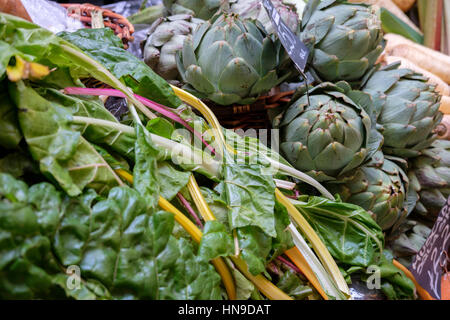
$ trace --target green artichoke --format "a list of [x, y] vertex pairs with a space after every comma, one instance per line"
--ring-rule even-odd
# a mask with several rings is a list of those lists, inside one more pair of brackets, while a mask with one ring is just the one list
[[[269, 16], [261, 1], [259, 0], [229, 0], [230, 4], [230, 10], [235, 13], [239, 14], [241, 18], [248, 18], [252, 19], [257, 20], [263, 25], [267, 33], [271, 34], [275, 32], [273, 25]], [[289, 4], [282, 0], [272, 0], [272, 3], [279, 13], [282, 19], [285, 23], [293, 32], [297, 32], [299, 24], [299, 18], [295, 10], [295, 6]]]
[[407, 174], [410, 180], [411, 189], [419, 195], [419, 199], [413, 211], [426, 219], [434, 221], [450, 195], [450, 141], [444, 140], [436, 140], [430, 147], [422, 152], [422, 155], [411, 160], [410, 169]]
[[[282, 153], [293, 166], [300, 170], [305, 172], [319, 181], [331, 181], [359, 166], [380, 148], [382, 141], [381, 137], [374, 128], [371, 119], [364, 109], [349, 98], [350, 96], [356, 100], [361, 101], [369, 97], [361, 92], [351, 90], [347, 82], [340, 82], [335, 85], [331, 83], [323, 83], [308, 91], [310, 102], [308, 106], [308, 97], [304, 94], [305, 90], [299, 92], [294, 96], [285, 112], [275, 118], [273, 125], [280, 128], [280, 148]], [[299, 99], [297, 95], [302, 95]]]
[[382, 127], [381, 131], [385, 139], [383, 149], [386, 154], [390, 154], [405, 158], [418, 156], [422, 150], [428, 147], [438, 137], [434, 131], [442, 119], [442, 114], [439, 110], [441, 96], [434, 90], [435, 86], [427, 83], [427, 78], [409, 69], [397, 69], [400, 64], [396, 63], [385, 67], [373, 73], [363, 87], [363, 91], [372, 95], [377, 116], [377, 121]]
[[171, 15], [182, 14], [187, 14], [192, 15], [198, 18], [206, 20], [210, 19], [219, 9], [228, 4], [228, 0], [163, 0], [163, 4]]
[[319, 76], [327, 81], [334, 81], [338, 80], [353, 81], [359, 80], [374, 64], [382, 51], [381, 43], [383, 35], [379, 15], [373, 7], [361, 4], [354, 4], [333, 0], [322, 1], [318, 0], [309, 0], [304, 11], [301, 26], [301, 39], [307, 46], [311, 47], [312, 66]]
[[413, 257], [417, 254], [423, 245], [425, 244], [426, 240], [431, 232], [431, 229], [425, 224], [415, 220], [408, 219], [400, 228], [401, 232], [399, 236], [388, 244], [388, 248], [392, 251], [398, 261], [404, 265], [404, 266], [409, 267], [412, 262]]
[[207, 98], [218, 104], [227, 105], [237, 103], [244, 104], [253, 103], [260, 94], [266, 92], [283, 81], [293, 73], [294, 69], [283, 68], [282, 63], [286, 53], [278, 40], [269, 36], [250, 19], [241, 19], [234, 13], [225, 13], [202, 24], [197, 28], [192, 37], [187, 37], [182, 51], [177, 54], [177, 63], [180, 74], [187, 85], [186, 89], [201, 98]]
[[408, 214], [408, 189], [409, 183], [408, 178], [404, 171], [397, 165], [383, 156], [382, 152], [377, 152], [372, 158], [370, 162], [350, 173], [340, 181], [335, 183], [330, 183], [326, 186], [330, 192], [338, 193], [344, 202], [352, 203], [360, 206], [372, 214], [373, 218], [380, 226], [384, 231], [392, 228], [391, 231], [395, 230], [404, 220]]
[[182, 14], [157, 19], [150, 28], [149, 32], [149, 36], [146, 41], [143, 52], [143, 57], [146, 64], [150, 66], [153, 70], [166, 80], [181, 80], [178, 72], [175, 54], [183, 48], [184, 41], [187, 35], [191, 34], [198, 24], [204, 22], [204, 20], [194, 18], [190, 15]]

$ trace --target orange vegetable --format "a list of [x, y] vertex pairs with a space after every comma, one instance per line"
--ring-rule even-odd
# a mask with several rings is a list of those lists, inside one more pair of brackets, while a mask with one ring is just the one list
[[412, 8], [411, 7], [415, 4], [416, 0], [393, 0], [394, 3], [404, 12], [405, 12]]
[[400, 263], [394, 259], [393, 262], [394, 266], [395, 266], [399, 269], [404, 272], [407, 277], [411, 280], [412, 280], [416, 288], [417, 292], [419, 296], [422, 300], [435, 300], [425, 289], [420, 286], [410, 271]]
[[450, 272], [446, 272], [442, 277], [441, 282], [441, 300], [450, 300]]

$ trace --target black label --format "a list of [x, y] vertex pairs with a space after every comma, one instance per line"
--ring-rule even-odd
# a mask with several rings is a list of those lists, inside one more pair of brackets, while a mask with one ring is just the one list
[[280, 40], [290, 57], [295, 64], [298, 69], [303, 73], [308, 59], [309, 53], [309, 49], [305, 45], [286, 25], [281, 18], [279, 13], [275, 8], [270, 0], [263, 0], [263, 4], [268, 13], [269, 16]]
[[410, 270], [419, 284], [432, 295], [435, 299], [441, 299], [441, 280], [443, 273], [443, 269], [447, 262], [447, 256], [450, 245], [450, 197], [449, 197], [446, 204], [441, 210], [432, 230], [425, 243], [418, 253], [417, 253], [411, 266], [410, 265]]

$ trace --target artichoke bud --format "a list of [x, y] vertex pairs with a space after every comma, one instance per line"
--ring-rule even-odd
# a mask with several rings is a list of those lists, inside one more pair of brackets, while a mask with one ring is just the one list
[[214, 14], [222, 8], [224, 9], [228, 7], [228, 0], [163, 0], [163, 3], [168, 12], [173, 15], [182, 14], [187, 14], [192, 15], [200, 19], [208, 20], [208, 19], [212, 18]]
[[194, 31], [192, 38], [186, 37], [182, 51], [177, 54], [177, 61], [178, 69], [186, 83], [185, 89], [192, 92], [199, 97], [206, 98], [218, 104], [225, 105], [230, 105], [235, 103], [244, 104], [252, 103], [261, 95], [282, 82], [291, 75], [292, 70], [279, 69], [282, 46], [278, 42], [267, 35], [252, 19], [241, 19], [238, 15], [231, 13], [223, 13], [204, 23]]
[[[371, 119], [367, 111], [371, 112], [370, 105], [358, 104], [354, 101], [362, 102], [366, 100], [370, 102], [366, 94], [351, 89], [349, 85], [341, 82], [339, 86], [331, 83], [323, 83], [309, 90], [310, 104], [303, 88], [299, 89], [304, 95], [295, 94], [286, 110], [275, 119], [273, 125], [280, 129], [280, 148], [282, 153], [293, 166], [322, 182], [335, 180], [366, 162], [374, 153], [380, 149], [382, 141], [381, 136], [372, 134], [375, 130], [375, 124]], [[301, 149], [296, 146], [302, 145]]]
[[144, 60], [146, 64], [162, 77], [167, 80], [181, 80], [177, 67], [176, 54], [178, 51], [182, 50], [184, 41], [187, 36], [191, 35], [193, 31], [203, 20], [197, 19], [187, 14], [180, 14], [156, 20], [150, 28], [149, 36], [146, 41], [143, 52]]
[[361, 4], [355, 4], [339, 1], [331, 1], [309, 0], [304, 11], [301, 26], [301, 39], [311, 50], [311, 66], [324, 81], [333, 81], [342, 80], [356, 82], [361, 80], [367, 72], [371, 70], [383, 49], [381, 44], [383, 35], [381, 23], [378, 10], [374, 7]]
[[434, 221], [450, 195], [450, 141], [444, 140], [436, 140], [430, 147], [424, 150], [420, 156], [410, 160], [410, 168], [408, 175], [411, 182], [411, 189], [418, 195], [419, 199], [414, 209], [415, 213], [428, 220]]
[[[247, 18], [259, 21], [268, 34], [273, 34], [275, 31], [272, 22], [263, 5], [262, 1], [258, 0], [229, 0], [230, 6], [230, 11], [239, 14], [241, 18], [247, 19]], [[280, 15], [281, 18], [294, 34], [298, 31], [299, 23], [299, 18], [296, 12], [295, 6], [284, 1], [280, 0], [272, 0], [272, 3]]]
[[360, 206], [371, 214], [383, 230], [389, 230], [393, 233], [403, 222], [408, 215], [407, 202], [409, 183], [407, 175], [397, 164], [383, 156], [381, 151], [375, 153], [372, 159], [367, 163], [353, 171], [341, 177], [341, 180], [332, 182], [327, 184], [327, 188], [332, 192], [339, 194], [344, 202], [352, 203]]
[[[375, 71], [363, 86], [363, 91], [371, 95], [380, 105], [376, 116], [378, 124], [383, 128], [382, 133], [384, 137], [383, 151], [387, 154], [395, 155], [404, 158], [416, 157], [425, 149], [430, 146], [437, 137], [435, 130], [439, 124], [443, 115], [439, 110], [440, 96], [431, 85], [427, 83], [427, 78], [409, 69], [398, 69], [398, 64], [392, 64]], [[383, 100], [376, 98], [384, 96]]]

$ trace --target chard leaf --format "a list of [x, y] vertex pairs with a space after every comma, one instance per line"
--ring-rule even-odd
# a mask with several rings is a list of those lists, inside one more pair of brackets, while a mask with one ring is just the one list
[[175, 282], [175, 299], [182, 300], [202, 300], [206, 299], [211, 300], [221, 300], [221, 291], [220, 287], [221, 279], [207, 260], [200, 256], [195, 256], [194, 252], [193, 244], [182, 238], [178, 239], [179, 257], [176, 263], [174, 278]]
[[187, 171], [180, 171], [174, 168], [174, 166], [167, 161], [158, 161], [157, 167], [157, 171], [158, 181], [160, 181], [160, 192], [162, 197], [169, 201], [173, 199], [179, 191], [187, 185], [191, 172]]
[[167, 82], [157, 74], [142, 61], [129, 52], [123, 49], [121, 43], [117, 42], [117, 38], [110, 28], [101, 28], [99, 29], [81, 29], [71, 33], [67, 32], [59, 33], [59, 36], [86, 52], [92, 57], [103, 65], [118, 78], [123, 80], [127, 86], [131, 88], [135, 93], [162, 104], [171, 107], [176, 107], [180, 105], [181, 101], [174, 93]]
[[[37, 92], [47, 100], [57, 106], [63, 106], [73, 115], [105, 120], [118, 123], [117, 119], [106, 109], [98, 98], [83, 99], [79, 97], [65, 95], [58, 90], [47, 88], [40, 88]], [[97, 125], [83, 124], [78, 129], [86, 140], [92, 143], [107, 147], [124, 157], [134, 160], [134, 145], [135, 137], [131, 135], [109, 127]]]
[[[281, 254], [286, 250], [294, 246], [291, 234], [287, 228], [290, 223], [289, 216], [284, 206], [275, 201], [274, 215], [276, 232], [277, 236], [274, 238], [268, 236], [260, 229], [256, 227], [251, 227], [237, 228], [237, 237], [242, 256], [248, 265], [251, 273], [255, 275], [265, 271], [265, 267], [269, 261]], [[201, 191], [207, 203], [216, 217], [226, 229], [225, 229], [231, 237], [231, 231], [228, 224], [227, 216], [228, 208], [226, 203], [216, 191], [203, 187], [202, 186]], [[235, 247], [232, 242], [230, 248]]]
[[112, 169], [117, 170], [119, 169], [127, 171], [129, 173], [130, 168], [128, 162], [116, 155], [114, 156], [106, 150], [99, 146], [95, 145], [94, 146], [96, 150], [108, 164]]
[[80, 281], [79, 287], [69, 288], [67, 285], [68, 275], [60, 273], [52, 276], [52, 283], [58, 286], [64, 290], [66, 297], [75, 299], [76, 300], [108, 300], [112, 298], [108, 290], [99, 282], [95, 280], [91, 279], [85, 280]]
[[22, 138], [22, 134], [19, 127], [17, 117], [16, 109], [13, 104], [10, 100], [7, 92], [3, 92], [0, 87], [0, 145], [5, 148], [12, 149], [17, 147]]
[[[9, 63], [11, 58], [19, 53], [15, 48], [6, 42], [0, 40], [0, 79], [4, 79], [3, 78], [6, 72], [6, 68]], [[0, 18], [0, 28], [2, 21], [0, 16]]]
[[0, 173], [0, 199], [5, 198], [12, 203], [23, 202], [28, 198], [28, 188], [25, 182], [21, 181], [22, 180], [17, 180], [10, 175], [4, 173]]
[[252, 282], [249, 281], [241, 272], [234, 268], [232, 268], [232, 273], [235, 280], [236, 286], [236, 299], [239, 300], [248, 300], [256, 289]]
[[220, 195], [214, 190], [204, 187], [200, 187], [203, 197], [218, 221], [221, 222], [229, 231], [228, 216], [228, 208], [226, 203]]
[[6, 173], [10, 174], [16, 178], [21, 177], [28, 173], [35, 174], [39, 172], [39, 170], [35, 163], [32, 160], [29, 155], [21, 151], [9, 153], [4, 157], [0, 159], [0, 172]]
[[230, 234], [224, 225], [218, 221], [214, 220], [215, 221], [207, 221], [204, 226], [203, 233], [200, 243], [199, 248], [199, 255], [208, 261], [214, 259], [218, 257], [224, 257], [234, 254], [234, 249], [233, 251], [234, 245], [233, 240]]
[[384, 236], [381, 229], [367, 212], [360, 207], [352, 204], [344, 203], [339, 200], [334, 201], [320, 197], [315, 197], [301, 196], [298, 201], [293, 201], [293, 203], [306, 219], [317, 233], [328, 249], [333, 257], [342, 263], [357, 266], [361, 266], [365, 267], [374, 262], [375, 258], [381, 254], [384, 246]]
[[135, 159], [135, 164], [133, 170], [133, 186], [147, 201], [147, 208], [156, 208], [160, 194], [160, 188], [157, 169], [157, 159], [159, 152], [157, 148], [153, 144], [150, 139], [150, 137], [145, 134], [144, 129], [141, 125], [136, 125]]
[[40, 226], [41, 232], [45, 234], [50, 234], [56, 229], [60, 212], [59, 211], [62, 201], [61, 197], [54, 186], [48, 183], [42, 183], [33, 185], [29, 189], [28, 202], [33, 207], [35, 215], [37, 216], [38, 223]]
[[[111, 190], [107, 199], [101, 198], [91, 189], [77, 197], [69, 197], [55, 190], [47, 183], [37, 184], [30, 187], [6, 174], [0, 174], [0, 209], [0, 294], [0, 298], [23, 299], [60, 299], [64, 298], [83, 299], [221, 299], [220, 278], [211, 264], [195, 253], [197, 249], [185, 239], [178, 240], [172, 236], [174, 221], [173, 214], [161, 211], [152, 213], [146, 209], [146, 202], [136, 190], [126, 187], [116, 187]], [[73, 289], [67, 287], [68, 275], [65, 270], [71, 265], [79, 268], [81, 279], [80, 287]]]
[[284, 271], [282, 275], [281, 275], [275, 285], [284, 292], [296, 300], [304, 300], [315, 292], [308, 286], [303, 283], [297, 274], [295, 274], [292, 270], [288, 269], [289, 270]]
[[275, 199], [275, 185], [273, 181], [272, 176], [264, 174], [264, 166], [256, 162], [256, 158], [248, 158], [243, 161], [236, 161], [227, 153], [225, 153], [225, 162], [223, 166], [223, 174], [224, 180], [222, 186], [229, 210], [229, 224], [231, 229], [253, 226], [259, 228], [270, 237], [276, 237], [274, 213]]
[[248, 266], [248, 270], [254, 275], [261, 274], [259, 273], [265, 272], [266, 261], [268, 258], [271, 248], [272, 239], [268, 236], [260, 229], [251, 225], [246, 227], [238, 228], [236, 230], [242, 257]]
[[146, 127], [148, 131], [154, 134], [164, 137], [168, 139], [172, 139], [172, 135], [175, 129], [172, 123], [164, 118], [158, 118], [151, 119], [147, 122]]
[[[148, 215], [146, 208], [146, 203], [134, 189], [123, 187], [115, 187], [109, 194], [108, 198], [97, 203], [93, 206], [87, 201], [80, 201], [64, 211], [55, 238], [55, 250], [64, 265], [73, 264], [79, 265], [82, 273], [88, 278], [98, 280], [108, 288], [114, 297], [125, 299], [135, 298], [146, 299], [202, 299], [217, 298], [220, 284], [220, 278], [209, 263], [200, 257], [194, 255], [192, 245], [175, 239], [171, 234], [174, 226], [173, 214], [161, 211]], [[205, 282], [211, 287], [208, 291], [201, 290]]]
[[293, 239], [288, 227], [291, 222], [287, 210], [283, 205], [276, 201], [275, 204], [275, 226], [277, 234], [277, 237], [272, 239], [272, 251], [270, 256], [270, 260], [275, 258], [294, 246]]
[[413, 299], [415, 291], [415, 285], [401, 270], [394, 266], [392, 262], [393, 258], [392, 254], [388, 251], [384, 249], [381, 259], [380, 267], [381, 285], [381, 289], [386, 296], [391, 300], [408, 299]]
[[19, 82], [15, 85], [10, 85], [10, 94], [17, 106], [19, 123], [32, 156], [40, 163], [40, 169], [43, 174], [55, 181], [71, 196], [79, 195], [85, 187], [93, 188], [100, 193], [107, 192], [111, 187], [121, 184], [120, 180], [104, 160], [88, 142], [77, 132], [72, 130], [69, 124], [72, 116], [64, 108], [53, 105], [41, 96], [33, 89], [26, 86], [23, 82]]
[[[58, 217], [48, 211], [53, 211], [59, 213], [59, 194], [53, 187], [46, 183], [34, 185], [30, 189], [24, 184], [6, 174], [0, 174], [0, 180], [12, 186], [8, 189], [13, 189], [20, 185], [22, 193], [27, 194], [26, 198], [19, 197], [21, 202], [9, 202], [7, 187], [0, 191], [0, 279], [0, 298], [5, 299], [40, 299], [72, 297], [82, 299], [97, 299], [101, 296], [99, 291], [94, 289], [92, 281], [81, 281], [78, 290], [69, 290], [66, 285], [68, 277], [61, 269], [52, 253], [51, 242], [48, 236], [54, 231], [49, 229], [58, 222]], [[28, 198], [32, 199], [31, 203], [27, 203]], [[106, 289], [102, 296], [107, 295]], [[53, 193], [42, 192], [46, 190]], [[51, 219], [53, 223], [48, 223]], [[95, 285], [100, 288], [100, 284]]]

